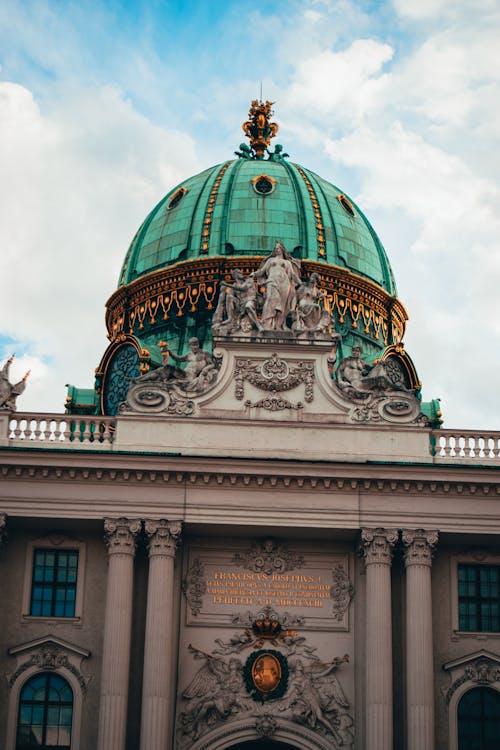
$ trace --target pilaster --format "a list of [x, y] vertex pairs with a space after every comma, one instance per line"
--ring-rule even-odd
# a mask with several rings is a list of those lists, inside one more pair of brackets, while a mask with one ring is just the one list
[[374, 528], [364, 528], [361, 532], [360, 551], [364, 559], [366, 570], [366, 750], [392, 750], [393, 742], [393, 692], [392, 669], [392, 618], [391, 595], [391, 566], [394, 546], [398, 539], [398, 533], [396, 529]]
[[125, 749], [132, 616], [133, 568], [137, 536], [141, 529], [141, 521], [137, 519], [117, 518], [106, 518], [104, 522], [105, 540], [108, 547], [109, 561], [105, 615], [99, 722], [97, 750], [121, 750]]
[[145, 524], [145, 531], [148, 538], [149, 562], [149, 571], [144, 659], [141, 732], [141, 750], [164, 750], [171, 745], [172, 730], [169, 721], [173, 713], [171, 704], [173, 675], [172, 656], [173, 622], [172, 617], [173, 603], [174, 563], [175, 553], [181, 537], [181, 521], [156, 520], [146, 519]]
[[402, 540], [405, 550], [406, 582], [406, 645], [407, 663], [406, 667], [407, 691], [407, 714], [408, 750], [434, 750], [434, 686], [431, 566], [433, 553], [438, 540], [438, 531], [421, 529], [411, 530], [405, 528], [402, 532]]

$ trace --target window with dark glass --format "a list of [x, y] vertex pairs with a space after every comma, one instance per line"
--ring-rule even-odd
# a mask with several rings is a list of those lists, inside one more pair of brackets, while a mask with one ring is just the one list
[[76, 588], [78, 565], [78, 551], [70, 550], [35, 549], [34, 553], [31, 598], [30, 615], [35, 616], [62, 617], [73, 617], [75, 613]]
[[500, 566], [486, 565], [474, 565], [458, 564], [459, 631], [492, 632], [500, 632]]
[[63, 750], [71, 747], [71, 737], [73, 706], [73, 693], [67, 682], [56, 673], [41, 673], [29, 679], [22, 689], [20, 697], [16, 742], [16, 750], [27, 750], [34, 747], [40, 750]]
[[490, 688], [484, 687], [479, 687], [466, 692], [459, 702], [458, 709], [458, 750], [498, 750], [500, 734], [500, 693]]

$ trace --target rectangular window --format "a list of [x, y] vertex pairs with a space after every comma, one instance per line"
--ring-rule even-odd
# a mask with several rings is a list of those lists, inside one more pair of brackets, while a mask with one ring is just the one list
[[35, 616], [62, 617], [75, 617], [75, 609], [78, 561], [78, 551], [74, 550], [34, 549], [31, 596], [30, 615]]
[[458, 564], [459, 631], [486, 632], [500, 632], [500, 566], [490, 565], [478, 565]]

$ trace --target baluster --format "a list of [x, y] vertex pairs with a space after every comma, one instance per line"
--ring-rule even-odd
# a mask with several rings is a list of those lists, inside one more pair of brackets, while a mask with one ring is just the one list
[[80, 438], [81, 442], [86, 442], [84, 443], [92, 442], [93, 438], [93, 432], [92, 427], [94, 423], [90, 420], [86, 420], [82, 421], [80, 425]]

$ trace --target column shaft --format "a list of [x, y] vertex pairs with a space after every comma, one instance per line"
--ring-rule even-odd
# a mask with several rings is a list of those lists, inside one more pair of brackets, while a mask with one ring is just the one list
[[141, 731], [141, 750], [166, 750], [170, 745], [172, 730], [169, 724], [169, 718], [172, 714], [172, 641], [174, 636], [172, 614], [173, 602], [174, 557], [176, 547], [180, 538], [181, 526], [180, 522], [157, 521], [147, 520], [144, 526], [149, 539], [149, 573], [144, 660]]
[[363, 529], [361, 548], [365, 559], [366, 569], [366, 737], [365, 745], [366, 750], [392, 750], [393, 742], [392, 628], [391, 587], [391, 569], [392, 551], [397, 538], [397, 531], [384, 529]]
[[406, 581], [406, 638], [407, 712], [408, 750], [434, 750], [434, 675], [433, 652], [431, 567], [432, 550], [437, 541], [437, 532], [419, 529], [415, 531], [404, 530], [402, 536], [405, 547]]
[[97, 749], [102, 750], [125, 750], [126, 732], [132, 614], [133, 574], [135, 547], [135, 538], [140, 529], [140, 521], [132, 521], [121, 519], [105, 519], [105, 528], [109, 550], [109, 563], [105, 615], [100, 705]]

